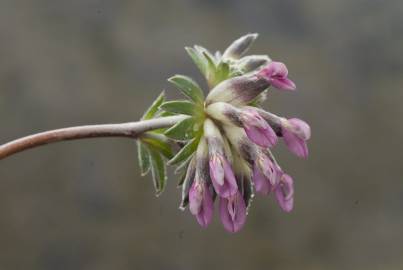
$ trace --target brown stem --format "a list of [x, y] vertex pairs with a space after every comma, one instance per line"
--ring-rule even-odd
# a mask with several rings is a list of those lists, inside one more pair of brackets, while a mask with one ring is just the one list
[[184, 115], [179, 115], [177, 116], [173, 116], [135, 122], [116, 124], [92, 125], [72, 127], [53, 130], [35, 134], [12, 141], [2, 145], [0, 145], [0, 160], [14, 154], [31, 148], [55, 142], [80, 139], [100, 137], [125, 137], [136, 138], [143, 133], [149, 131], [162, 128], [169, 127], [188, 117]]

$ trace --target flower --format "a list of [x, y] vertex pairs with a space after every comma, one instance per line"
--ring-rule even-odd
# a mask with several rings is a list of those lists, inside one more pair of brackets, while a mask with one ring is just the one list
[[280, 181], [278, 185], [275, 190], [275, 196], [278, 203], [282, 210], [286, 212], [290, 212], [293, 210], [294, 202], [294, 196], [293, 198], [294, 192], [293, 179], [287, 174], [283, 173], [280, 178]]
[[273, 190], [274, 190], [278, 183], [278, 177], [277, 173], [278, 169], [276, 165], [273, 163], [269, 157], [262, 153], [259, 156], [254, 165], [253, 174], [253, 179], [255, 186], [257, 192], [262, 194], [267, 195]]
[[241, 109], [224, 102], [217, 102], [210, 105], [206, 108], [206, 112], [215, 119], [225, 123], [230, 124], [244, 128], [247, 135], [251, 141], [260, 146], [265, 148], [274, 146], [277, 141], [277, 136], [272, 128], [262, 116], [258, 113], [257, 109], [249, 106], [244, 107]]
[[203, 227], [207, 227], [211, 223], [213, 215], [213, 202], [212, 195], [205, 182], [195, 181], [190, 189], [189, 194], [189, 208], [191, 213], [196, 216], [198, 223]]
[[241, 111], [240, 119], [247, 135], [251, 141], [264, 148], [271, 147], [277, 143], [277, 137], [275, 133], [268, 123], [263, 119], [255, 109], [250, 108], [246, 108]]
[[[295, 85], [288, 77], [288, 71], [284, 63], [274, 62], [266, 55], [243, 56], [256, 38], [257, 34], [248, 34], [233, 42], [223, 53], [217, 52], [213, 54], [201, 46], [187, 47], [187, 51], [206, 79], [210, 90], [206, 97], [198, 84], [190, 78], [182, 75], [176, 75], [169, 80], [177, 87], [188, 100], [181, 100], [166, 102], [159, 100], [154, 103], [167, 114], [186, 114], [188, 118], [161, 133], [154, 134], [153, 139], [165, 136], [172, 140], [181, 148], [168, 163], [178, 165], [178, 171], [182, 172], [180, 184], [182, 188], [182, 198], [180, 209], [184, 210], [188, 206], [191, 213], [202, 227], [207, 227], [213, 220], [214, 200], [218, 199], [220, 219], [226, 231], [234, 233], [242, 229], [246, 221], [247, 213], [255, 193], [266, 195], [273, 193], [281, 209], [286, 212], [292, 211], [294, 204], [294, 194], [293, 179], [283, 171], [271, 151], [276, 144], [279, 137], [283, 137], [285, 143], [291, 152], [301, 157], [307, 157], [308, 153], [307, 142], [311, 135], [309, 125], [300, 119], [294, 118], [288, 119], [276, 115], [261, 108], [261, 103], [271, 86], [281, 90], [295, 90]], [[165, 140], [151, 146], [165, 146]], [[159, 109], [152, 108], [151, 113]]]
[[296, 86], [293, 81], [287, 78], [288, 74], [288, 70], [284, 63], [278, 62], [272, 62], [264, 68], [259, 72], [259, 75], [267, 79], [270, 83], [272, 85], [276, 88], [282, 90], [295, 90]]
[[216, 193], [220, 196], [226, 198], [235, 194], [238, 189], [236, 181], [233, 170], [227, 158], [230, 154], [229, 151], [225, 151], [224, 140], [219, 130], [214, 123], [210, 119], [206, 119], [204, 123], [204, 135], [207, 141], [209, 150], [209, 166], [210, 176]]
[[271, 60], [268, 56], [264, 55], [249, 55], [251, 56], [246, 56], [237, 61], [237, 65], [236, 67], [245, 73], [250, 72], [251, 72], [269, 64]]
[[216, 153], [211, 155], [209, 162], [210, 172], [210, 176], [215, 190], [218, 195], [224, 198], [234, 195], [238, 189], [234, 174], [232, 169], [228, 161], [223, 156]]
[[309, 150], [308, 152], [307, 142], [310, 138], [311, 132], [309, 125], [304, 121], [297, 118], [290, 119], [283, 119], [282, 124], [282, 133], [284, 141], [287, 146], [289, 150], [297, 156], [303, 158], [307, 158]]
[[262, 93], [270, 86], [270, 81], [264, 76], [259, 76], [255, 73], [252, 73], [241, 76], [234, 77], [223, 81], [216, 86], [212, 89], [207, 97], [205, 102], [207, 106], [216, 102], [225, 102], [231, 104], [235, 106], [244, 106], [248, 104], [258, 97]]
[[236, 194], [228, 198], [220, 198], [219, 206], [220, 212], [220, 217], [225, 229], [230, 232], [233, 233], [237, 232], [242, 229], [246, 221], [246, 207], [245, 202], [241, 194], [238, 191]]

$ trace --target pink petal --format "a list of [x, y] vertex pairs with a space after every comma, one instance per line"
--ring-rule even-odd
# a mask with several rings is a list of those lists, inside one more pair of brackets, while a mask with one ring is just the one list
[[307, 158], [308, 154], [308, 149], [306, 141], [303, 140], [291, 132], [286, 129], [283, 129], [283, 139], [289, 150], [297, 156], [303, 158]]
[[224, 173], [224, 180], [222, 185], [219, 184], [214, 177], [210, 169], [210, 176], [212, 177], [212, 181], [214, 189], [219, 196], [222, 197], [227, 198], [237, 193], [238, 188], [234, 174], [232, 169], [230, 165], [226, 159], [222, 158], [223, 167]]
[[270, 81], [271, 85], [272, 85], [276, 88], [280, 90], [296, 90], [296, 86], [294, 82], [287, 78], [272, 78]]
[[293, 210], [294, 200], [293, 196], [294, 194], [293, 180], [289, 175], [285, 174], [282, 175], [280, 183], [277, 187], [275, 191], [276, 200], [283, 211], [287, 212], [291, 212]]
[[212, 181], [216, 182], [219, 185], [223, 185], [224, 183], [224, 170], [223, 165], [220, 159], [215, 157], [214, 157], [210, 159], [209, 163], [210, 171], [210, 175], [212, 179]]
[[271, 62], [271, 63], [260, 71], [258, 75], [262, 76], [267, 79], [270, 83], [272, 85], [276, 88], [282, 90], [295, 90], [296, 86], [294, 82], [287, 78], [288, 74], [288, 70], [284, 63], [278, 62]]
[[192, 214], [195, 215], [199, 214], [202, 204], [203, 197], [200, 185], [197, 181], [194, 181], [189, 191], [189, 209]]
[[290, 118], [292, 119], [288, 119], [288, 123], [291, 125], [292, 129], [293, 132], [300, 138], [306, 141], [307, 140], [309, 140], [311, 136], [311, 130], [309, 125], [304, 121], [300, 119], [296, 118]]
[[254, 184], [256, 192], [257, 192], [264, 195], [268, 195], [270, 192], [269, 181], [267, 181], [267, 180], [260, 171], [256, 164], [254, 167], [253, 173], [253, 177], [252, 177]]
[[246, 221], [246, 206], [244, 200], [239, 192], [237, 194], [229, 198], [230, 199], [220, 198], [219, 204], [221, 221], [227, 231], [234, 233], [240, 231], [244, 225]]
[[280, 62], [275, 62], [273, 61], [262, 70], [261, 73], [262, 73], [269, 78], [276, 77], [287, 77], [288, 75], [288, 70], [285, 64]]
[[206, 184], [205, 184], [203, 200], [201, 210], [196, 216], [196, 218], [198, 222], [202, 227], [206, 227], [211, 223], [213, 216], [213, 209], [214, 209], [213, 205], [213, 201], [211, 193]]

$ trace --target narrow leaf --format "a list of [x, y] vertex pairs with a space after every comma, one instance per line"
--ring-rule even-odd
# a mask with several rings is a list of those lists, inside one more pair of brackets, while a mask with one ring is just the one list
[[194, 47], [198, 52], [198, 53], [202, 55], [206, 54], [207, 56], [208, 57], [204, 56], [207, 59], [208, 58], [212, 60], [215, 65], [218, 59], [207, 49], [199, 45], [195, 45]]
[[188, 140], [194, 137], [195, 136], [195, 132], [194, 128], [195, 124], [195, 120], [192, 118], [188, 118], [186, 119], [181, 121], [176, 124], [167, 130], [166, 130], [164, 134], [168, 137], [175, 140]]
[[151, 166], [150, 161], [150, 155], [147, 148], [146, 147], [140, 140], [137, 140], [137, 143], [138, 159], [141, 172], [141, 175], [144, 176], [149, 172]]
[[201, 54], [193, 48], [189, 47], [185, 47], [185, 51], [186, 50], [188, 54], [196, 65], [203, 75], [207, 74], [206, 73], [206, 60], [203, 56], [202, 54]]
[[163, 91], [152, 104], [147, 110], [144, 115], [143, 114], [142, 120], [145, 120], [152, 119], [158, 111], [160, 106], [165, 100], [164, 91]]
[[186, 96], [196, 103], [203, 103], [204, 97], [204, 96], [203, 92], [198, 84], [193, 80], [189, 77], [181, 75], [176, 75], [168, 79], [168, 81], [176, 85], [181, 92]]
[[197, 136], [186, 144], [168, 163], [170, 165], [174, 165], [184, 161], [190, 157], [196, 150], [199, 142], [200, 140], [200, 136]]
[[177, 166], [174, 172], [174, 174], [181, 174], [185, 172], [186, 172], [188, 166], [193, 158], [193, 156], [190, 156], [189, 158], [180, 164], [178, 165]]
[[149, 148], [150, 155], [151, 159], [151, 169], [153, 180], [154, 186], [156, 190], [156, 195], [159, 196], [163, 191], [165, 187], [167, 178], [166, 173], [166, 167], [163, 160], [161, 156], [158, 152], [151, 148]]
[[172, 113], [189, 115], [193, 115], [195, 111], [195, 105], [192, 103], [188, 101], [182, 101], [178, 100], [176, 101], [169, 101], [164, 103], [159, 107], [163, 110]]
[[216, 85], [225, 80], [229, 78], [230, 76], [230, 68], [228, 63], [222, 62], [218, 65], [215, 79], [215, 85]]
[[182, 198], [181, 202], [180, 207], [181, 210], [185, 210], [185, 209], [189, 202], [189, 191], [191, 186], [192, 186], [195, 176], [196, 169], [195, 166], [195, 157], [194, 159], [193, 157], [188, 166], [181, 185], [182, 187]]
[[160, 153], [167, 158], [170, 159], [173, 157], [171, 146], [166, 136], [165, 136], [161, 134], [151, 133], [150, 132], [142, 135], [141, 140], [152, 148]]

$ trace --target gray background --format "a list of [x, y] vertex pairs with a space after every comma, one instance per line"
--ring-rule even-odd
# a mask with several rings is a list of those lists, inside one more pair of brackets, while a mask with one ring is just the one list
[[297, 1], [285, 0], [239, 1], [154, 1], [48, 0], [14, 1], [0, 0], [0, 141], [5, 142], [18, 137], [43, 130], [82, 124], [135, 121], [164, 87], [172, 98], [178, 95], [165, 79], [178, 72], [202, 79], [182, 48], [186, 45], [200, 44], [212, 49], [223, 49], [234, 39], [247, 32], [259, 32], [260, 36], [251, 53], [269, 53], [273, 59], [284, 61], [299, 89], [295, 94], [272, 92], [265, 107], [280, 115], [301, 117], [311, 124], [313, 135], [310, 145], [311, 156], [307, 161], [296, 159], [281, 145], [274, 150], [282, 165], [296, 180], [296, 207], [292, 214], [282, 213], [271, 198], [256, 198], [244, 230], [234, 236], [224, 231], [218, 219], [206, 230], [202, 230], [190, 214], [178, 211], [179, 192], [175, 187], [176, 180], [171, 176], [166, 193], [156, 199], [150, 178], [140, 178], [136, 157], [135, 143], [127, 139], [102, 139], [61, 143], [25, 152], [0, 162], [0, 269], [208, 269], [399, 269], [403, 269], [403, 222], [402, 143], [403, 1], [354, 0], [327, 1], [319, 0]]

